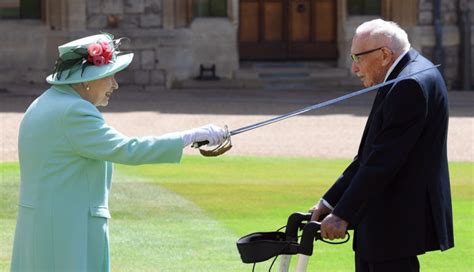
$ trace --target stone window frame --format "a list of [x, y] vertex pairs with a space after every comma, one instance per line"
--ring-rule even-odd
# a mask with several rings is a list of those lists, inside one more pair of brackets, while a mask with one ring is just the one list
[[[52, 30], [56, 30], [81, 31], [86, 29], [86, 1], [70, 0], [41, 0], [45, 2], [44, 7], [44, 21], [48, 27]], [[76, 16], [71, 16], [72, 13]]]
[[414, 0], [382, 0], [381, 5], [381, 14], [383, 18], [394, 21], [401, 25], [403, 27], [412, 27], [418, 25], [419, 2], [418, 0], [412, 1]]
[[[86, 1], [70, 0], [41, 0], [41, 19], [4, 19], [7, 20], [14, 21], [21, 24], [25, 23], [33, 25], [38, 25], [45, 26], [54, 31], [69, 30], [69, 31], [84, 30], [86, 23], [86, 18], [85, 14], [86, 6]], [[76, 14], [79, 16], [70, 16], [70, 14]]]
[[[381, 8], [379, 16], [385, 19], [397, 22], [400, 26], [405, 27], [413, 27], [418, 25], [419, 7], [419, 0], [381, 0]], [[344, 12], [347, 16], [356, 18], [358, 17], [362, 18], [369, 17], [374, 17], [373, 15], [369, 16], [363, 15], [351, 15], [345, 10]], [[346, 9], [348, 0], [343, 0], [344, 6]]]

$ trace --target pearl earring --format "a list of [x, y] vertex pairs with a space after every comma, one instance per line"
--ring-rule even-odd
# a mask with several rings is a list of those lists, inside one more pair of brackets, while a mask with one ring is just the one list
[[88, 85], [86, 88], [87, 91], [90, 91], [90, 87]]

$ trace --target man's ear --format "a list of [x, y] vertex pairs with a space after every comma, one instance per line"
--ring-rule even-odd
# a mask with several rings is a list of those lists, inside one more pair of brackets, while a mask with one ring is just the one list
[[384, 48], [382, 50], [383, 55], [382, 64], [384, 66], [389, 66], [395, 61], [394, 57], [395, 57], [393, 52], [390, 49]]

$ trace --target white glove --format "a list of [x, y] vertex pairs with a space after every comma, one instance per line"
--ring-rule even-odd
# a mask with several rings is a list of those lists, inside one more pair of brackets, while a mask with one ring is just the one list
[[219, 145], [224, 142], [228, 135], [227, 130], [211, 124], [197, 128], [188, 130], [182, 132], [181, 135], [183, 142], [183, 148], [193, 143], [197, 142], [208, 141], [207, 146], [212, 146]]

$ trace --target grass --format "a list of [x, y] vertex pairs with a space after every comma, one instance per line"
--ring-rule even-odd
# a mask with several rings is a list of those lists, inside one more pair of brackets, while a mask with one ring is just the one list
[[[242, 264], [235, 245], [237, 238], [255, 231], [272, 231], [284, 225], [289, 214], [296, 211], [306, 211], [332, 183], [348, 164], [347, 160], [323, 160], [303, 158], [262, 158], [226, 156], [207, 159], [195, 156], [186, 156], [180, 165], [148, 165], [136, 167], [117, 165], [110, 202], [112, 218], [110, 226], [112, 271], [251, 271], [251, 265]], [[472, 271], [473, 231], [474, 202], [473, 163], [450, 163], [452, 185], [456, 248], [445, 252], [433, 252], [419, 257], [424, 271]], [[0, 169], [0, 271], [8, 270], [15, 221], [18, 192], [18, 166], [14, 163], [2, 163]], [[353, 271], [353, 254], [350, 243], [336, 246], [317, 242], [310, 263], [309, 271]], [[257, 264], [257, 271], [267, 271], [270, 263]]]

